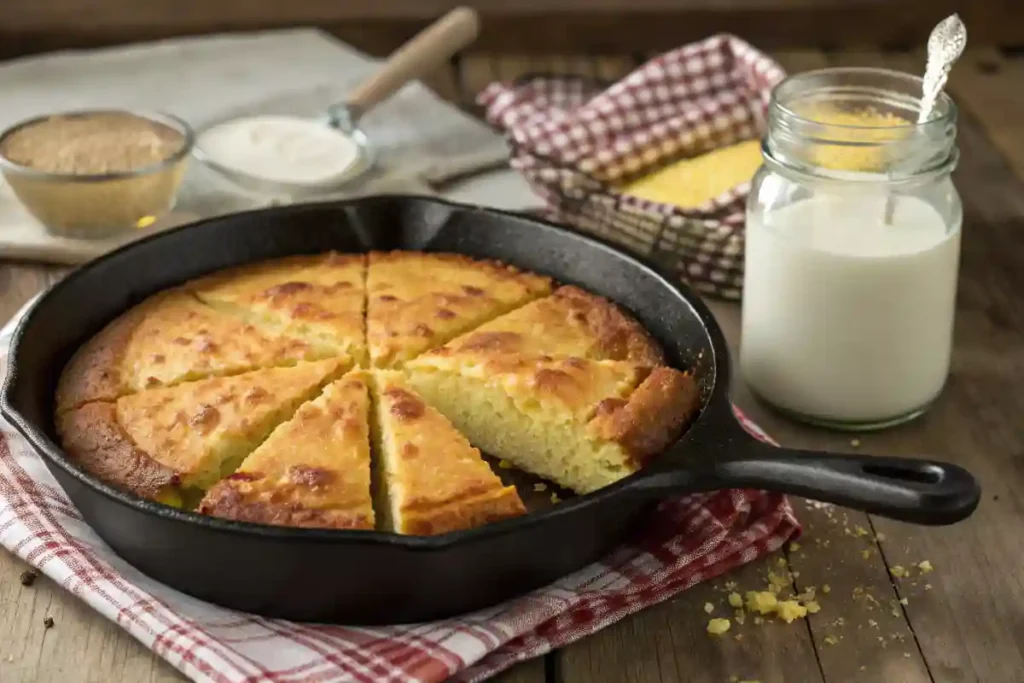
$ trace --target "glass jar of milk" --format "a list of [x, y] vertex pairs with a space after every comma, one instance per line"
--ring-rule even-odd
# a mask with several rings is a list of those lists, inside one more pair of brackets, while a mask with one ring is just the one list
[[850, 68], [815, 71], [791, 77], [778, 86], [769, 105], [763, 164], [754, 179], [748, 203], [740, 365], [748, 385], [766, 401], [801, 420], [848, 429], [880, 428], [909, 420], [923, 413], [939, 394], [949, 373], [963, 206], [949, 176], [957, 163], [956, 108], [948, 97], [941, 95], [927, 123], [917, 124], [922, 80], [887, 70]]

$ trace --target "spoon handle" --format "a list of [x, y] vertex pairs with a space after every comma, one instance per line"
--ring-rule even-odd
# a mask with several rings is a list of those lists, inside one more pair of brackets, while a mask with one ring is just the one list
[[479, 18], [474, 9], [459, 6], [426, 28], [392, 54], [377, 71], [359, 85], [350, 93], [346, 103], [353, 121], [392, 95], [406, 83], [422, 76], [440, 65], [460, 50], [474, 41], [479, 31]]

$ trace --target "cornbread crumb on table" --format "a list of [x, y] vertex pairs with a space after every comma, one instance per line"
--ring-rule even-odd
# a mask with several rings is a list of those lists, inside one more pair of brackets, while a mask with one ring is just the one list
[[714, 618], [708, 621], [707, 632], [712, 635], [721, 635], [729, 631], [731, 627], [731, 624], [729, 620], [724, 618]]

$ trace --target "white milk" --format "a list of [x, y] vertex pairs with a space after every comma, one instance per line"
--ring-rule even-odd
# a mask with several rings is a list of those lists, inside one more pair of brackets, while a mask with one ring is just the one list
[[227, 168], [272, 181], [288, 183], [322, 185], [341, 177], [358, 160], [359, 150], [357, 145], [348, 135], [315, 121], [285, 116], [255, 116], [228, 121], [211, 128], [203, 133], [197, 141], [198, 148], [213, 161]]
[[746, 380], [756, 392], [783, 409], [825, 421], [859, 423], [888, 420], [923, 408], [939, 394], [947, 377], [950, 360], [960, 237], [959, 224], [951, 230], [936, 209], [918, 197], [898, 197], [891, 226], [883, 225], [884, 197], [858, 195], [818, 196], [748, 219], [740, 365]]

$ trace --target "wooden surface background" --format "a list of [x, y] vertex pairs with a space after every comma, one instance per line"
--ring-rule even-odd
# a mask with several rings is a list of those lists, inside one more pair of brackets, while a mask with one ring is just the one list
[[956, 10], [963, 15], [975, 43], [1024, 46], [1024, 3], [1019, 0], [696, 0], [465, 0], [461, 3], [444, 0], [3, 0], [0, 4], [0, 57], [66, 47], [83, 47], [227, 30], [248, 30], [317, 24], [356, 46], [377, 54], [385, 53], [451, 7], [462, 3], [479, 9], [485, 27], [474, 49], [487, 52], [626, 54], [666, 49], [722, 31], [733, 32], [760, 46], [777, 49], [799, 47], [844, 48], [871, 45], [911, 47], [924, 44], [931, 26]]
[[[955, 177], [966, 205], [953, 372], [945, 393], [927, 416], [909, 425], [858, 439], [792, 424], [755, 402], [737, 379], [736, 402], [780, 441], [796, 446], [911, 456], [919, 453], [956, 462], [973, 470], [984, 486], [984, 500], [970, 521], [948, 528], [919, 528], [853, 512], [794, 502], [807, 530], [798, 549], [787, 550], [627, 619], [551, 655], [522, 664], [496, 679], [504, 683], [722, 683], [739, 679], [767, 683], [1015, 683], [1024, 680], [1024, 393], [1024, 194], [1024, 59], [997, 50], [974, 50], [955, 71], [951, 88], [962, 109], [960, 136], [962, 160]], [[72, 683], [83, 681], [178, 681], [181, 676], [122, 631], [43, 577], [27, 588], [17, 580], [25, 565], [0, 551], [0, 681]], [[767, 572], [781, 562], [790, 565], [795, 588], [831, 586], [820, 613], [792, 624], [747, 622], [719, 638], [706, 635], [705, 603], [711, 602], [720, 616], [730, 581], [741, 591], [765, 588]], [[536, 70], [581, 72], [613, 77], [631, 70], [639, 57], [607, 52], [600, 55], [472, 54], [430, 82], [442, 95], [465, 103], [488, 81]], [[833, 64], [883, 65], [918, 71], [922, 62], [920, 53], [865, 51], [778, 51], [775, 56], [791, 71]], [[26, 299], [62, 275], [60, 269], [6, 262], [0, 263], [0, 320], [6, 320]], [[733, 349], [739, 342], [739, 308], [735, 304], [711, 303]], [[934, 564], [935, 572], [896, 580], [889, 571], [897, 565], [911, 568], [924, 559]], [[325, 9], [346, 3], [291, 2]], [[53, 617], [53, 628], [45, 628], [44, 617]]]

